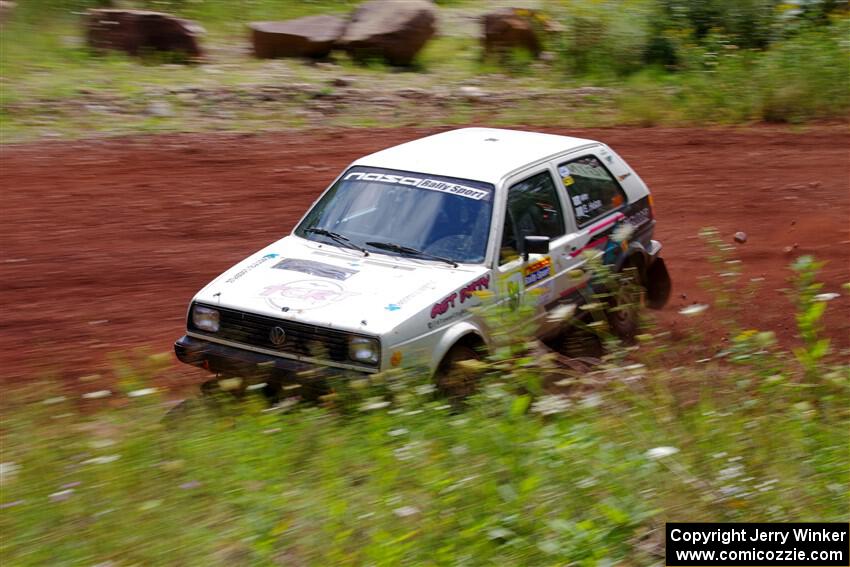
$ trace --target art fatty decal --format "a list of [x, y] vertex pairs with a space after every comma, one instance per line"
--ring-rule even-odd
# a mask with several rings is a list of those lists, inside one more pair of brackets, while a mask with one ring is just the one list
[[227, 284], [233, 283], [245, 275], [250, 271], [268, 261], [275, 258], [279, 257], [279, 254], [271, 253], [265, 255], [242, 269], [226, 280]]
[[300, 280], [281, 284], [267, 286], [260, 294], [269, 305], [278, 309], [287, 309], [303, 310], [320, 308], [357, 294], [345, 290], [342, 286], [336, 283], [322, 280]]
[[463, 303], [473, 297], [474, 292], [489, 289], [490, 275], [484, 275], [471, 282], [460, 289], [459, 292], [454, 292], [432, 306], [431, 313], [431, 320], [446, 313], [450, 309], [456, 307], [456, 302]]
[[310, 275], [323, 277], [343, 281], [358, 273], [358, 270], [354, 270], [314, 261], [312, 260], [287, 258], [273, 266], [274, 268], [305, 273]]

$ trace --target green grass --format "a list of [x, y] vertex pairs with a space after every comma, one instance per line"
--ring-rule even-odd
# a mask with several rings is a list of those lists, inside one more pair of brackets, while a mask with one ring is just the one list
[[[658, 564], [663, 556], [664, 521], [845, 521], [850, 511], [850, 448], [848, 444], [850, 367], [827, 363], [819, 323], [825, 304], [818, 299], [817, 264], [805, 257], [796, 263], [796, 301], [803, 346], [792, 355], [777, 348], [770, 333], [740, 332], [714, 359], [670, 370], [658, 362], [674, 346], [647, 330], [633, 348], [613, 349], [602, 365], [583, 375], [565, 374], [570, 383], [566, 396], [541, 392], [540, 380], [554, 369], [513, 331], [510, 342], [499, 342], [484, 370], [482, 391], [460, 412], [434, 394], [422, 375], [398, 370], [367, 380], [340, 379], [321, 405], [282, 405], [269, 412], [258, 397], [217, 397], [217, 405], [196, 404], [180, 415], [163, 421], [165, 393], [142, 389], [151, 376], [163, 373], [170, 355], [158, 355], [117, 367], [118, 387], [111, 395], [92, 400], [36, 382], [3, 397], [0, 559], [10, 565], [174, 564], [179, 565], [423, 565]], [[730, 308], [724, 289], [714, 308]]]
[[[678, 376], [658, 370], [610, 370], [619, 380], [631, 375], [629, 385], [612, 384], [553, 416], [524, 412], [529, 401], [492, 384], [462, 415], [428, 396], [413, 396], [388, 408], [346, 414], [310, 406], [265, 414], [255, 404], [227, 405], [221, 413], [199, 412], [168, 428], [160, 420], [164, 410], [155, 397], [115, 399], [116, 409], [78, 411], [74, 399], [46, 406], [36, 401], [4, 411], [4, 460], [21, 467], [3, 486], [4, 509], [0, 526], [4, 563], [18, 565], [86, 565], [110, 560], [120, 564], [245, 565], [326, 564], [555, 564], [569, 561], [591, 565], [606, 560], [638, 565], [656, 563], [664, 521], [844, 521], [848, 512], [847, 411], [824, 418], [807, 405], [786, 403], [788, 382], [752, 384], [752, 376], [740, 372], [718, 380], [719, 368], [681, 368]], [[669, 384], [684, 381], [698, 400], [679, 400]], [[662, 446], [680, 450], [672, 456], [654, 459], [650, 450]]]
[[[170, 99], [170, 90], [195, 86], [207, 92], [253, 93], [259, 85], [310, 84], [321, 90], [340, 74], [354, 78], [354, 86], [380, 96], [414, 86], [435, 96], [416, 105], [416, 113], [402, 102], [389, 109], [366, 104], [345, 104], [334, 113], [305, 113], [304, 104], [277, 105], [254, 101], [251, 109], [226, 108], [225, 118], [172, 99], [173, 116], [155, 121], [170, 131], [261, 130], [273, 128], [364, 125], [455, 124], [465, 120], [510, 124], [562, 126], [727, 124], [759, 121], [798, 122], [822, 119], [846, 119], [850, 104], [850, 46], [846, 41], [850, 20], [834, 16], [831, 26], [804, 26], [777, 39], [765, 50], [739, 49], [725, 35], [709, 35], [698, 42], [685, 31], [664, 31], [679, 61], [675, 66], [647, 66], [641, 62], [651, 39], [651, 0], [628, 2], [629, 21], [613, 12], [601, 16], [592, 6], [579, 2], [575, 12], [550, 4], [551, 13], [565, 23], [568, 33], [549, 42], [553, 57], [550, 62], [535, 62], [518, 54], [506, 61], [482, 60], [480, 42], [472, 36], [445, 35], [428, 43], [413, 68], [401, 73], [382, 64], [358, 65], [339, 53], [331, 65], [315, 65], [297, 60], [257, 61], [243, 52], [249, 41], [242, 23], [255, 19], [279, 19], [321, 12], [347, 12], [353, 3], [345, 1], [299, 2], [168, 2], [157, 6], [199, 20], [210, 32], [205, 41], [210, 55], [207, 64], [194, 66], [166, 65], [116, 54], [95, 56], [85, 48], [78, 18], [73, 12], [85, 8], [87, 1], [45, 1], [22, 4], [0, 34], [0, 133], [6, 142], [49, 136], [79, 137], [92, 133], [124, 133], [147, 129], [152, 122], [145, 112], [151, 100]], [[457, 96], [460, 86], [473, 83], [489, 94], [514, 96], [508, 102], [475, 106]], [[596, 101], [576, 101], [569, 91], [586, 85], [610, 88], [610, 94]], [[486, 3], [468, 1], [450, 5], [452, 10], [484, 11]], [[523, 92], [551, 92], [544, 102], [523, 101]], [[574, 31], [586, 28], [598, 31], [580, 34], [589, 41], [576, 43]]]

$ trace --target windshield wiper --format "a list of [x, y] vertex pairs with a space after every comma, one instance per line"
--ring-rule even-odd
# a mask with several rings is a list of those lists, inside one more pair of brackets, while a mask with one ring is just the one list
[[364, 248], [353, 243], [346, 237], [338, 233], [321, 228], [305, 228], [304, 232], [312, 233], [327, 237], [344, 246], [363, 252], [364, 256], [369, 256], [369, 252]]
[[380, 249], [423, 258], [441, 261], [449, 264], [454, 267], [458, 267], [458, 264], [454, 261], [450, 259], [432, 254], [413, 248], [390, 242], [379, 242], [369, 241], [364, 244]]

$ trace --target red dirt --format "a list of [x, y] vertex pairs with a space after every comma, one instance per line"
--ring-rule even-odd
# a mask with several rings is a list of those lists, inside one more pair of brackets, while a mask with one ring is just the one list
[[[28, 144], [2, 147], [3, 212], [1, 277], [3, 316], [0, 320], [0, 376], [7, 381], [55, 373], [70, 379], [112, 368], [110, 357], [142, 348], [165, 353], [183, 332], [186, 305], [195, 291], [230, 265], [289, 231], [320, 192], [344, 166], [358, 156], [434, 131], [398, 129], [390, 130], [348, 130], [250, 135], [169, 135]], [[654, 192], [659, 237], [674, 283], [674, 297], [659, 319], [678, 338], [694, 323], [719, 343], [722, 334], [711, 320], [718, 312], [710, 309], [702, 319], [686, 319], [676, 311], [693, 302], [710, 303], [712, 297], [699, 286], [698, 276], [712, 272], [698, 230], [714, 225], [728, 243], [739, 229], [749, 234], [748, 242], [737, 246], [747, 277], [764, 277], [759, 295], [747, 304], [740, 322], [747, 327], [775, 331], [784, 345], [794, 344], [793, 310], [781, 290], [788, 286], [788, 264], [799, 254], [811, 254], [829, 262], [823, 272], [824, 290], [843, 293], [831, 303], [826, 322], [838, 347], [850, 347], [850, 297], [839, 286], [850, 279], [850, 153], [850, 134], [845, 125], [820, 125], [799, 131], [767, 126], [737, 129], [613, 129], [554, 131], [605, 140], [635, 167]], [[782, 251], [785, 246], [796, 247], [791, 255]]]

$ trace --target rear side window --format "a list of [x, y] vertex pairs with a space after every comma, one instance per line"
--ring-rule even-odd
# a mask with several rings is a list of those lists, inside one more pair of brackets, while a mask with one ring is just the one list
[[613, 176], [597, 158], [592, 156], [586, 156], [560, 164], [557, 169], [569, 197], [579, 229], [583, 227], [606, 214], [618, 209], [625, 204], [626, 198], [625, 194]]

